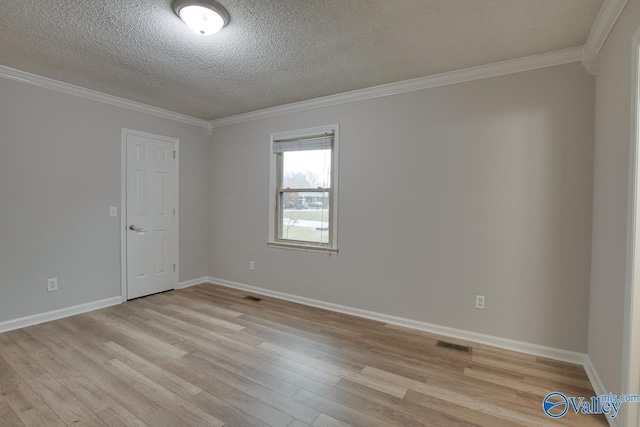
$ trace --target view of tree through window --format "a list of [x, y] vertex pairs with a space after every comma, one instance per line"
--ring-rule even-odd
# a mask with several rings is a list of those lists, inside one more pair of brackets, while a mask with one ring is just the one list
[[329, 189], [331, 185], [331, 159], [332, 154], [330, 149], [323, 150], [289, 151], [282, 153], [282, 184], [281, 211], [280, 238], [285, 239], [326, 244], [329, 243], [330, 199]]

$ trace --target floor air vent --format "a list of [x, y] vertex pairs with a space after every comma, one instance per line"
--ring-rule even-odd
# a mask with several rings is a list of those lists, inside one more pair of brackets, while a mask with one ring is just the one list
[[262, 301], [262, 299], [260, 298], [255, 297], [251, 296], [246, 296], [242, 299], [244, 299], [256, 302]]
[[460, 352], [468, 353], [471, 354], [472, 352], [472, 348], [468, 346], [463, 346], [443, 341], [438, 341], [436, 345], [438, 347], [440, 347]]

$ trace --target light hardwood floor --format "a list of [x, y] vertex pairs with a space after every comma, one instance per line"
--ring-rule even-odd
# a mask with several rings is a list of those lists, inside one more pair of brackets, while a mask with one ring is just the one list
[[586, 398], [594, 394], [583, 367], [475, 344], [471, 355], [434, 347], [438, 336], [265, 297], [259, 303], [242, 299], [247, 293], [209, 284], [150, 296], [110, 308], [0, 334], [0, 425], [55, 426], [59, 425], [210, 426], [370, 426], [397, 425], [418, 426], [607, 425], [604, 417], [567, 415], [556, 422], [546, 416], [541, 409], [542, 398], [552, 390]]

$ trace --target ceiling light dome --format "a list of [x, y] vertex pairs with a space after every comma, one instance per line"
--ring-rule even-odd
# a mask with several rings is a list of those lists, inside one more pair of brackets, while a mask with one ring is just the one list
[[228, 13], [224, 7], [212, 0], [176, 0], [173, 7], [176, 14], [195, 32], [202, 35], [211, 35], [216, 33], [226, 25], [228, 24], [230, 18]]

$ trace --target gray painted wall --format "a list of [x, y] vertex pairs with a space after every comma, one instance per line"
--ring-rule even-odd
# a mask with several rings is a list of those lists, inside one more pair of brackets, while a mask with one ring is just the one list
[[[319, 109], [214, 129], [211, 153], [210, 276], [320, 300], [536, 344], [584, 352], [587, 348], [592, 216], [594, 80], [578, 63]], [[269, 133], [340, 123], [339, 256], [267, 248], [268, 213]], [[486, 311], [474, 310], [474, 295], [486, 295]], [[248, 261], [255, 260], [255, 271], [249, 271]]]
[[622, 337], [624, 316], [625, 268], [627, 253], [627, 231], [631, 87], [631, 40], [634, 33], [640, 26], [640, 1], [631, 0], [626, 7], [599, 54], [596, 83], [594, 195], [591, 300], [589, 324], [589, 343], [588, 354], [608, 390], [617, 393], [621, 392]]
[[[0, 322], [120, 295], [120, 218], [109, 218], [108, 206], [120, 206], [120, 187], [121, 131], [123, 127], [179, 138], [181, 146], [180, 183], [180, 281], [206, 276], [208, 272], [208, 204], [207, 194], [210, 141], [204, 129], [5, 79], [0, 79], [0, 298]], [[45, 292], [46, 277], [58, 277], [60, 291], [49, 293]]]

